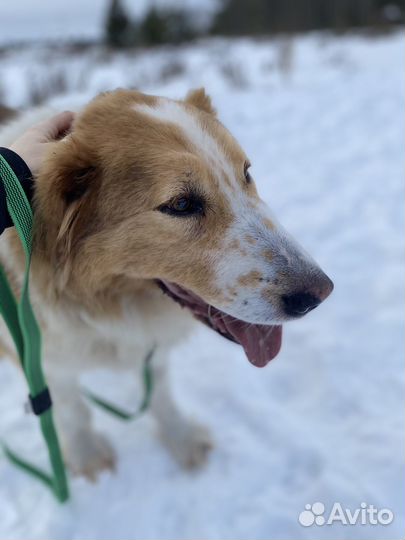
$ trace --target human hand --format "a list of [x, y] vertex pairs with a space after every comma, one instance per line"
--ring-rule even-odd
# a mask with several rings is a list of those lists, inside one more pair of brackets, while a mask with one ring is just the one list
[[70, 130], [74, 117], [74, 113], [70, 111], [66, 111], [52, 117], [48, 120], [36, 124], [23, 133], [9, 148], [17, 153], [25, 162], [31, 171], [33, 175], [37, 174], [41, 166], [49, 143], [53, 142], [61, 137]]

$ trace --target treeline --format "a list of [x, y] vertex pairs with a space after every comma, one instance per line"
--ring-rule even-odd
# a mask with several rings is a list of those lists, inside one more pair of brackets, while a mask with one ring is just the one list
[[143, 19], [138, 21], [132, 20], [126, 11], [121, 0], [111, 0], [106, 18], [105, 31], [105, 39], [108, 45], [115, 47], [133, 47], [139, 45], [157, 45], [165, 43], [170, 43], [177, 44], [194, 39], [198, 34], [197, 30], [190, 16], [190, 14], [180, 9], [157, 9], [153, 7], [149, 9]]
[[379, 27], [402, 22], [404, 13], [402, 2], [393, 2], [389, 0], [247, 0], [228, 0], [223, 9], [218, 13], [213, 25], [213, 33], [234, 35], [269, 34], [281, 32], [294, 32], [324, 29], [330, 29], [338, 31], [362, 27]]
[[337, 31], [343, 31], [353, 28], [369, 27], [383, 29], [395, 24], [404, 24], [404, 7], [402, 1], [394, 0], [224, 0], [222, 7], [213, 18], [209, 27], [202, 29], [196, 23], [194, 13], [177, 8], [161, 8], [151, 7], [141, 20], [135, 21], [127, 13], [121, 0], [110, 0], [105, 29], [106, 42], [112, 47], [133, 47], [139, 45], [154, 45], [166, 43], [176, 44], [191, 40], [202, 35], [269, 35], [280, 33], [297, 32], [326, 29]]

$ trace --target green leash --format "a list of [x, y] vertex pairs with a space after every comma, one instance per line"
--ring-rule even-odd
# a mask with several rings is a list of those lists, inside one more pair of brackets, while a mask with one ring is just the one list
[[4, 447], [6, 454], [13, 463], [40, 480], [51, 489], [59, 501], [63, 502], [68, 499], [69, 493], [65, 469], [52, 416], [51, 399], [41, 365], [41, 336], [39, 327], [31, 306], [29, 295], [29, 273], [31, 257], [33, 216], [31, 208], [19, 181], [12, 170], [2, 156], [0, 156], [0, 176], [3, 181], [6, 193], [7, 207], [20, 239], [25, 253], [25, 275], [20, 300], [16, 302], [4, 271], [0, 271], [0, 310], [13, 338], [29, 388], [30, 400], [33, 411], [39, 418], [41, 430], [47, 445], [52, 474], [45, 472], [36, 466], [21, 458], [8, 448]]
[[147, 354], [144, 362], [143, 371], [143, 375], [144, 395], [139, 407], [135, 412], [128, 412], [100, 398], [87, 389], [84, 390], [84, 394], [88, 397], [88, 399], [105, 411], [117, 417], [122, 420], [129, 421], [135, 419], [148, 409], [151, 400], [153, 389], [153, 375], [151, 367], [151, 362], [154, 352], [154, 348]]
[[[29, 293], [29, 273], [31, 257], [33, 216], [29, 202], [14, 172], [0, 154], [0, 177], [3, 181], [6, 194], [7, 207], [20, 239], [25, 253], [25, 276], [19, 303], [15, 298], [4, 271], [0, 266], [0, 311], [12, 336], [28, 384], [32, 411], [39, 417], [42, 434], [47, 446], [52, 473], [50, 474], [20, 457], [4, 444], [3, 446], [6, 456], [17, 466], [42, 482], [51, 489], [60, 502], [65, 502], [69, 497], [69, 492], [65, 468], [53, 420], [51, 398], [42, 369], [41, 360], [41, 333], [30, 302]], [[144, 412], [149, 406], [153, 388], [153, 379], [151, 365], [151, 359], [154, 353], [153, 348], [145, 358], [143, 373], [144, 395], [138, 410], [132, 413], [126, 412], [86, 390], [85, 393], [90, 400], [104, 410], [124, 420], [132, 420]]]

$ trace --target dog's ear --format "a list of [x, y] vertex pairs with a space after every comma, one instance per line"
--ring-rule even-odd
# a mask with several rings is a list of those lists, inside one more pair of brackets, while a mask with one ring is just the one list
[[216, 115], [216, 111], [212, 104], [211, 99], [206, 93], [204, 88], [200, 88], [198, 89], [192, 90], [186, 95], [185, 102], [192, 105], [201, 110], [212, 115]]
[[60, 194], [64, 204], [65, 210], [58, 233], [56, 249], [60, 260], [68, 256], [73, 248], [86, 234], [86, 225], [91, 219], [92, 208], [90, 202], [90, 189], [97, 175], [97, 169], [92, 165], [88, 165], [73, 169], [65, 176]]
[[38, 216], [38, 228], [37, 233], [51, 256], [54, 264], [65, 276], [69, 273], [69, 261], [73, 250], [94, 226], [94, 217], [96, 205], [99, 180], [99, 171], [95, 163], [95, 159], [86, 145], [73, 134], [61, 141], [54, 143], [46, 161], [39, 174], [36, 182], [35, 205], [35, 212]]

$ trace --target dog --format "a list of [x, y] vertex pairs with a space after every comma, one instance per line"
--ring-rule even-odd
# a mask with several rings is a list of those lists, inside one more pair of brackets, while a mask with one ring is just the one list
[[[156, 383], [150, 409], [158, 424], [161, 438], [178, 462], [185, 467], [197, 467], [205, 463], [213, 441], [207, 428], [189, 419], [174, 403], [168, 380], [168, 351], [194, 329], [199, 320], [232, 341], [242, 345], [250, 362], [261, 368], [279, 353], [283, 322], [303, 316], [328, 297], [334, 286], [312, 258], [287, 234], [258, 195], [244, 151], [219, 120], [205, 89], [193, 90], [181, 101], [121, 89], [101, 94], [77, 113], [71, 132], [61, 140], [51, 143], [46, 160], [35, 180], [33, 250], [31, 272], [31, 297], [43, 334], [43, 361], [54, 403], [54, 413], [64, 457], [72, 472], [94, 480], [101, 471], [115, 467], [115, 453], [107, 438], [92, 427], [90, 413], [77, 382], [82, 371], [97, 367], [129, 369], [140, 376], [143, 358], [154, 348], [152, 367]], [[0, 239], [0, 260], [18, 294], [24, 273], [24, 257], [15, 230], [9, 228]], [[0, 132], [0, 145], [7, 146], [34, 121], [50, 116], [54, 111], [42, 109], [20, 116]], [[13, 348], [5, 324], [1, 323], [2, 347], [13, 355]]]

